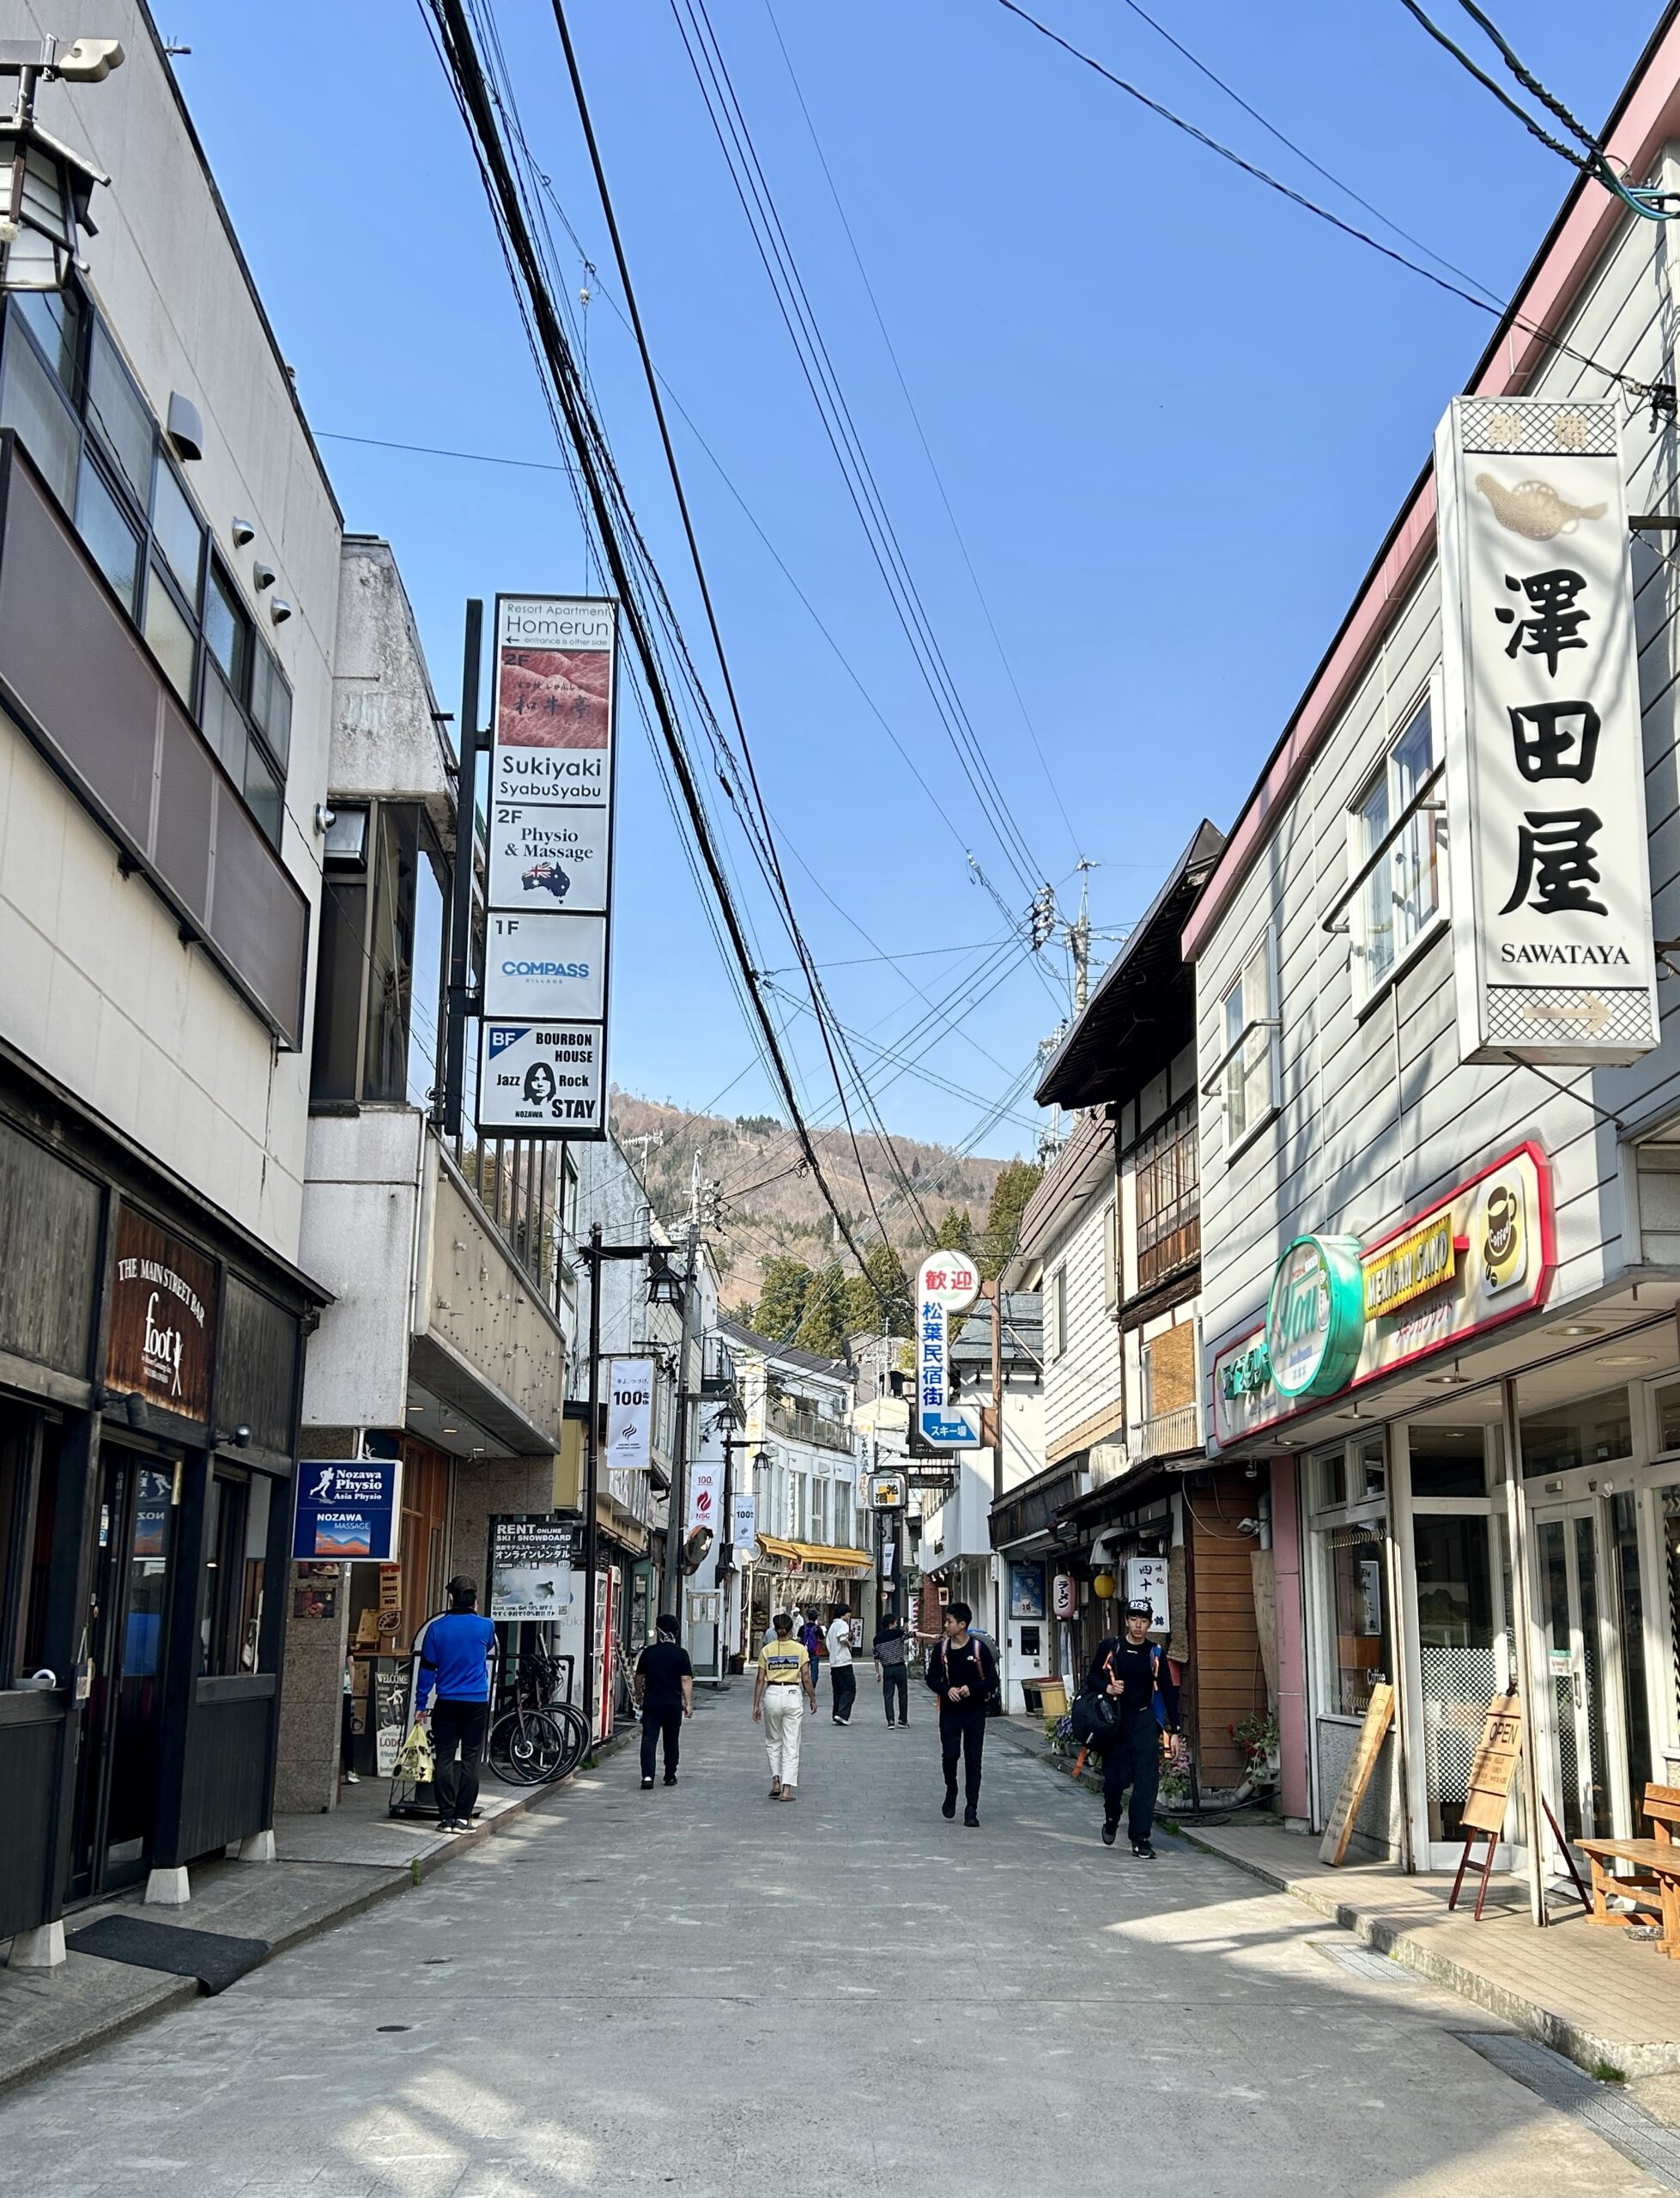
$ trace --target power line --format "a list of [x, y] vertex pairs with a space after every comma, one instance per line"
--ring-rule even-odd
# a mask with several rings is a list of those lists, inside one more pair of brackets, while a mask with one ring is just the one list
[[610, 571], [700, 853], [789, 1114], [798, 1126], [809, 1161], [844, 1240], [862, 1272], [866, 1266], [851, 1228], [829, 1189], [802, 1114], [779, 1038], [759, 987], [754, 964], [685, 750], [664, 673], [615, 520], [607, 477], [610, 461], [537, 252], [512, 166], [500, 137], [482, 68], [460, 0], [422, 0], [430, 6], [442, 32], [449, 74], [469, 123], [475, 158], [504, 250], [517, 264], [523, 294], [536, 319], [545, 367], [543, 383], [567, 421], [603, 556]]
[[1577, 349], [1552, 331], [1513, 311], [1504, 310], [1387, 246], [1249, 161], [1129, 82], [1013, 0], [997, 0], [997, 3], [1088, 69], [1222, 160], [1343, 234], [1416, 275], [1444, 292], [1541, 341], [1550, 348], [1600, 373], [1609, 381], [1645, 399], [1653, 395], [1650, 386]]
[[795, 354], [870, 551], [941, 723], [983, 815], [1027, 893], [1033, 891], [1040, 869], [1022, 835], [973, 728], [922, 602], [821, 331], [702, 0], [670, 0], [672, 13], [704, 105]]

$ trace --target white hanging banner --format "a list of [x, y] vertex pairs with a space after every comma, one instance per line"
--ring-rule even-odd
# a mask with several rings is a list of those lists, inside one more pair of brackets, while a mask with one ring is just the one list
[[948, 1448], [979, 1447], [983, 1442], [979, 1409], [949, 1402], [949, 1345], [953, 1323], [964, 1315], [979, 1293], [980, 1278], [973, 1260], [961, 1253], [937, 1251], [919, 1269], [917, 1289], [917, 1429], [925, 1443]]
[[656, 1362], [650, 1357], [611, 1357], [606, 1362], [610, 1370], [605, 1450], [603, 1463], [607, 1469], [646, 1473], [651, 1468]]
[[1443, 677], [1453, 944], [1461, 1053], [1465, 1060], [1595, 1065], [1628, 1064], [1657, 1046], [1659, 1035], [1632, 577], [1616, 401], [1458, 398], [1436, 431], [1435, 458], [1443, 629]]
[[715, 1535], [719, 1530], [721, 1488], [724, 1470], [722, 1460], [700, 1459], [691, 1461], [689, 1467], [685, 1533], [701, 1527], [711, 1527]]

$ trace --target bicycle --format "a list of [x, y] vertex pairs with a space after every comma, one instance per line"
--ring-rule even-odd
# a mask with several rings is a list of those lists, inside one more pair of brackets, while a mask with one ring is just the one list
[[508, 1782], [531, 1784], [556, 1782], [575, 1770], [589, 1750], [590, 1736], [586, 1719], [567, 1701], [555, 1699], [564, 1661], [537, 1651], [521, 1655], [512, 1690], [512, 1702], [492, 1726], [487, 1751], [492, 1768]]

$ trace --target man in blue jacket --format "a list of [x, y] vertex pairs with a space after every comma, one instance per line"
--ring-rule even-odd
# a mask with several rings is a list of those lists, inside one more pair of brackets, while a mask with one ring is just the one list
[[435, 1756], [434, 1788], [442, 1830], [448, 1831], [469, 1831], [479, 1788], [478, 1768], [486, 1735], [490, 1699], [490, 1664], [494, 1650], [494, 1626], [476, 1612], [476, 1589], [471, 1580], [459, 1575], [448, 1582], [449, 1610], [428, 1624], [421, 1642], [418, 1697], [421, 1717], [428, 1717]]

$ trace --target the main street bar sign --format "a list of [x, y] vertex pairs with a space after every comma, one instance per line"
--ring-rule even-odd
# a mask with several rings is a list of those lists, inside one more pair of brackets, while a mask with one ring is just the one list
[[1633, 583], [1616, 400], [1458, 398], [1436, 431], [1435, 470], [1442, 603], [1444, 725], [1455, 976], [1461, 1053], [1465, 1060], [1606, 1065], [1633, 1062], [1659, 1043]]
[[1544, 1302], [1555, 1263], [1549, 1167], [1544, 1153], [1531, 1142], [1502, 1157], [1368, 1248], [1349, 1236], [1302, 1236], [1287, 1247], [1274, 1272], [1265, 1325], [1216, 1355], [1211, 1371], [1216, 1440], [1226, 1448], [1333, 1397], [1467, 1341]]
[[476, 1125], [483, 1132], [599, 1140], [606, 1136], [606, 1035], [612, 876], [616, 608], [610, 599], [499, 595], [495, 608], [495, 688], [488, 823], [488, 886]]

